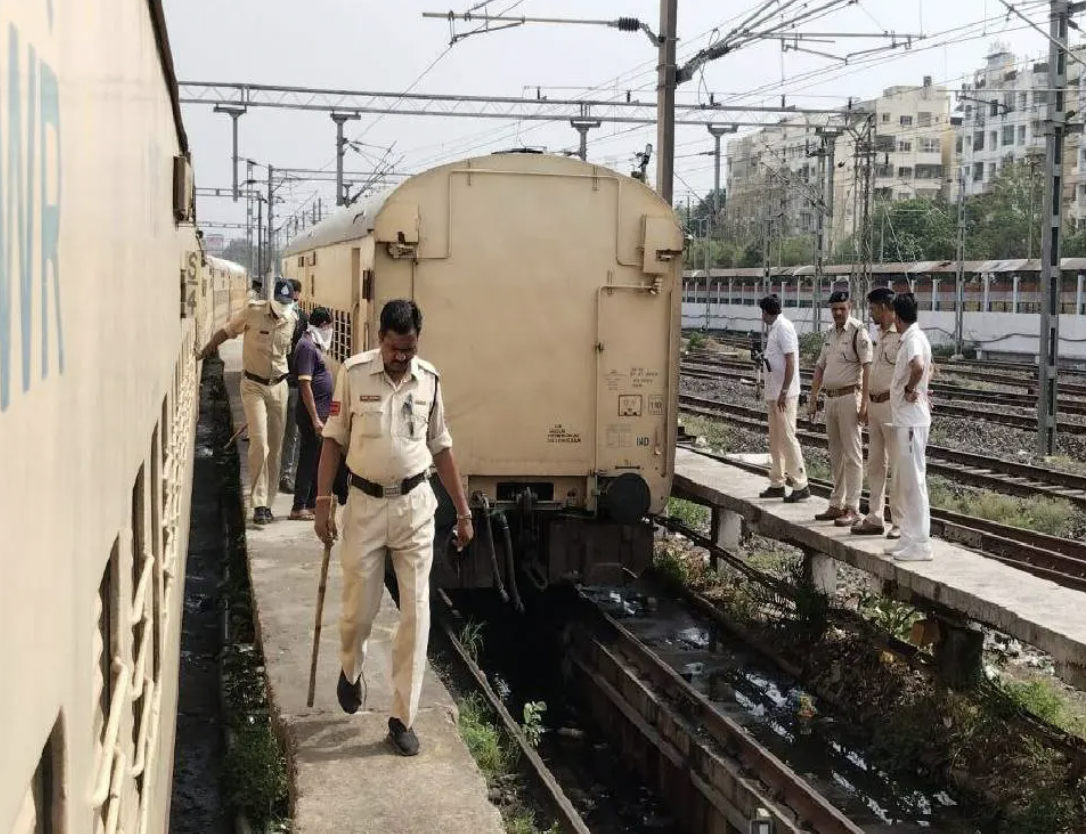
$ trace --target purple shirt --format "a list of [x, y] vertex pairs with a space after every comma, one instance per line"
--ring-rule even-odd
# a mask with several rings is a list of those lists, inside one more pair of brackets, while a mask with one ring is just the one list
[[[310, 333], [306, 332], [299, 341], [292, 356], [292, 364], [298, 377], [311, 377], [310, 382], [318, 415], [322, 421], [327, 420], [332, 398], [334, 383], [333, 378], [326, 365], [321, 351], [314, 342]], [[296, 418], [299, 422], [310, 420], [304, 401], [299, 396]]]

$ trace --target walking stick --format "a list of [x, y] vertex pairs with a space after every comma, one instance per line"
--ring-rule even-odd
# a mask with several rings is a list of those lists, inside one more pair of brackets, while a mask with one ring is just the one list
[[241, 434], [247, 427], [247, 421], [234, 433], [224, 445], [223, 450], [227, 449]]
[[[331, 551], [334, 544], [330, 543], [324, 545], [321, 571], [319, 584], [314, 625], [314, 633], [307, 701], [307, 707], [313, 707], [315, 694], [316, 674], [319, 652], [319, 647], [322, 624], [323, 610]], [[329, 515], [330, 521], [335, 519], [335, 504], [332, 500], [329, 509]]]

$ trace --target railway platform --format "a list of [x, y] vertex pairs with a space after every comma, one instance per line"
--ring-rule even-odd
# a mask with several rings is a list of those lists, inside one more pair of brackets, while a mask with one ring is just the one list
[[[291, 496], [277, 493], [272, 509], [277, 521], [262, 528], [247, 523], [246, 543], [257, 630], [262, 642], [270, 703], [286, 744], [291, 777], [292, 829], [297, 834], [331, 834], [346, 831], [368, 834], [441, 832], [448, 834], [500, 834], [504, 829], [499, 811], [488, 799], [488, 786], [458, 733], [455, 702], [436, 674], [428, 666], [416, 726], [422, 748], [418, 757], [402, 758], [386, 742], [388, 712], [391, 705], [391, 642], [398, 616], [392, 598], [386, 589], [370, 643], [366, 674], [368, 695], [365, 707], [352, 717], [343, 713], [336, 698], [339, 640], [337, 627], [341, 584], [338, 550], [333, 550], [328, 574], [314, 707], [306, 707], [316, 597], [323, 551], [310, 523], [288, 521]], [[246, 423], [240, 399], [241, 339], [220, 346], [235, 431]], [[246, 441], [238, 439], [243, 496], [247, 491]], [[246, 518], [251, 520], [252, 508], [246, 503]]]
[[677, 450], [673, 494], [712, 507], [714, 520], [712, 538], [725, 551], [737, 547], [743, 525], [767, 537], [790, 543], [804, 550], [812, 578], [825, 592], [834, 589], [837, 560], [875, 576], [888, 594], [934, 613], [945, 633], [949, 664], [975, 667], [960, 670], [964, 675], [979, 671], [983, 636], [976, 624], [996, 629], [1053, 656], [1058, 673], [1072, 684], [1081, 686], [1086, 680], [1086, 595], [943, 540], [934, 539], [934, 561], [902, 564], [883, 554], [888, 542], [882, 537], [852, 537], [848, 529], [812, 520], [814, 515], [827, 508], [828, 501], [815, 497], [797, 505], [758, 497], [766, 482], [764, 477], [681, 447]]

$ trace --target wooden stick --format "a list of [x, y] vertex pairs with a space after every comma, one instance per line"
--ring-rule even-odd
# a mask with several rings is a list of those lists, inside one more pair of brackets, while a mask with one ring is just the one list
[[[331, 551], [334, 544], [329, 543], [324, 546], [314, 625], [314, 633], [307, 701], [307, 707], [313, 707], [315, 695], [316, 675], [319, 653], [319, 645], [322, 626], [323, 611]], [[334, 500], [330, 502], [329, 513], [330, 522], [334, 520], [335, 512]]]
[[247, 421], [232, 435], [224, 446], [224, 450], [228, 448], [239, 436], [247, 427]]

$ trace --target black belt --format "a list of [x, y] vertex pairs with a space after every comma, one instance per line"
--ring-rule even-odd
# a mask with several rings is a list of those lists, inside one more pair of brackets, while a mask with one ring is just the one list
[[284, 374], [274, 379], [268, 379], [246, 371], [244, 373], [245, 378], [267, 386], [276, 385], [288, 376], [288, 374]]
[[399, 486], [389, 487], [384, 487], [354, 474], [350, 472], [350, 484], [364, 493], [375, 498], [392, 498], [406, 495], [426, 479], [427, 472], [423, 471], [417, 475], [404, 479]]

